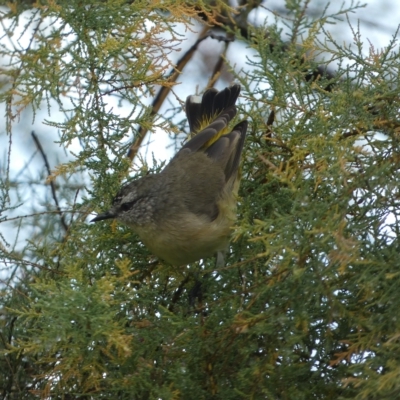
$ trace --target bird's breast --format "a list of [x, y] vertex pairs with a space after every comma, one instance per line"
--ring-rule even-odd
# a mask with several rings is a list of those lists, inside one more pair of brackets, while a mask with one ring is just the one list
[[217, 252], [226, 250], [228, 246], [233, 222], [231, 218], [226, 215], [219, 215], [215, 220], [210, 221], [206, 218], [190, 213], [181, 213], [178, 218], [164, 218], [162, 226], [153, 224], [142, 228], [135, 229], [143, 242], [155, 255], [173, 265], [184, 265], [213, 255]]

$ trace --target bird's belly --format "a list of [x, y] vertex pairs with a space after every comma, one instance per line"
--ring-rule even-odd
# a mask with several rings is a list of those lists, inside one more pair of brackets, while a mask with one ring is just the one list
[[229, 237], [231, 232], [232, 220], [225, 218], [218, 218], [213, 221], [205, 221], [203, 218], [190, 214], [190, 218], [186, 218], [183, 214], [179, 220], [173, 219], [165, 222], [163, 228], [158, 227], [158, 229], [146, 227], [146, 230], [140, 229], [136, 229], [144, 244], [157, 256], [171, 264], [178, 266], [190, 263], [213, 255], [219, 251], [225, 251], [229, 244]]

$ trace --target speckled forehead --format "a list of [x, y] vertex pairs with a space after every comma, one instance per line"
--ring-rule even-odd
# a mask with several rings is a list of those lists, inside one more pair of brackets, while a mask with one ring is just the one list
[[137, 197], [137, 188], [135, 187], [131, 187], [129, 191], [127, 191], [123, 197], [122, 196], [121, 203], [131, 202], [134, 201]]
[[134, 200], [137, 194], [137, 190], [135, 186], [130, 185], [130, 187], [124, 187], [120, 190], [116, 196], [113, 201], [113, 204], [116, 205], [130, 201]]

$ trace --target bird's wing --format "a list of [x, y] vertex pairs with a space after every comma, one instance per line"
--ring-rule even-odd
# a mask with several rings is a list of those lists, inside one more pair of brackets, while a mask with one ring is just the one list
[[178, 153], [185, 152], [195, 152], [204, 149], [208, 147], [222, 135], [226, 129], [229, 123], [234, 117], [236, 114], [236, 107], [233, 105], [226, 109], [212, 122], [204, 129], [198, 133], [190, 140], [185, 144], [182, 147]]
[[243, 149], [248, 123], [247, 121], [242, 121], [233, 128], [232, 132], [229, 133], [222, 136], [215, 142], [205, 150], [205, 153], [219, 165], [224, 170], [225, 178], [225, 182], [228, 182], [232, 177], [236, 177], [240, 162], [241, 154]]

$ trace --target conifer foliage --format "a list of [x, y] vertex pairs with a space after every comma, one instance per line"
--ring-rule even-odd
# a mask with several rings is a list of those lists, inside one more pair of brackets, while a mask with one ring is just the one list
[[[250, 26], [247, 17], [252, 10], [266, 8], [259, 2], [242, 3], [236, 10], [222, 2], [151, 1], [70, 1], [10, 2], [0, 9], [2, 26], [0, 99], [5, 117], [1, 130], [0, 243], [0, 396], [5, 399], [388, 399], [399, 398], [400, 344], [400, 244], [400, 182], [399, 51], [394, 38], [384, 49], [375, 49], [351, 26], [353, 41], [347, 45], [337, 42], [329, 31], [330, 24], [355, 9], [352, 5], [332, 15], [309, 13], [308, 2], [288, 1], [286, 12], [260, 26]], [[217, 267], [212, 259], [176, 269], [156, 259], [129, 229], [114, 222], [89, 224], [90, 214], [106, 210], [123, 181], [160, 169], [163, 162], [146, 163], [139, 152], [150, 132], [175, 138], [178, 148], [188, 127], [181, 107], [185, 96], [212, 86], [227, 87], [234, 79], [242, 88], [237, 119], [249, 119], [249, 129], [241, 170], [242, 181], [238, 201], [238, 217], [225, 267]], [[202, 50], [210, 52], [207, 65], [200, 66]], [[44, 121], [40, 129], [32, 132], [32, 121]], [[176, 94], [182, 81], [185, 86], [184, 95]], [[28, 156], [19, 166], [19, 154]]]

